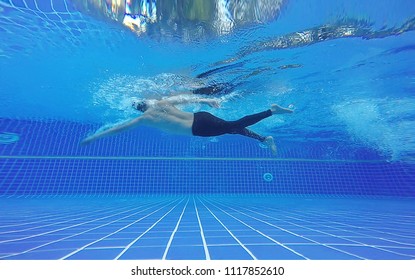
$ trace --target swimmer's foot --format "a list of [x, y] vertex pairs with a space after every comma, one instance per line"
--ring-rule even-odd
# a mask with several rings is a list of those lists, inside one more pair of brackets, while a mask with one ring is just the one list
[[288, 108], [284, 108], [276, 104], [272, 104], [271, 106], [271, 110], [272, 114], [278, 114], [293, 113], [293, 110], [292, 110]]
[[274, 156], [275, 155], [277, 154], [277, 148], [274, 140], [272, 136], [267, 136], [269, 137], [266, 137], [264, 141], [262, 142], [270, 148]]

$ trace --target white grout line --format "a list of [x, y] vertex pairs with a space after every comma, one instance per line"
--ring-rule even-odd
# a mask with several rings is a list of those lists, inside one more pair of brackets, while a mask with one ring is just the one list
[[[31, 225], [39, 223], [42, 223], [46, 221], [52, 221], [65, 218], [70, 217], [69, 213], [74, 214], [71, 216], [77, 216], [89, 213], [87, 210], [81, 209], [85, 211], [82, 213], [73, 213], [73, 209], [68, 209], [65, 213], [62, 209], [58, 214], [45, 213], [43, 217], [39, 215], [35, 217], [31, 217], [31, 218], [35, 218], [38, 220], [34, 220], [26, 221], [28, 220], [18, 222], [14, 221], [12, 221], [16, 223], [12, 224], [8, 224], [0, 225], [0, 229], [4, 228], [24, 226], [27, 225]], [[24, 215], [27, 219], [26, 215], [30, 213], [29, 211], [28, 213], [22, 212], [15, 212], [14, 215], [19, 216]], [[101, 209], [97, 210], [92, 212], [104, 212], [107, 210], [105, 209]], [[3, 214], [0, 218], [0, 219], [4, 217], [4, 215]], [[0, 235], [1, 234], [6, 233], [1, 231]], [[52, 211], [51, 209], [47, 209], [48, 211]], [[109, 206], [108, 209], [112, 209]], [[21, 219], [20, 216], [19, 219]], [[47, 220], [42, 220], [45, 219]]]
[[199, 214], [199, 212], [194, 198], [193, 196], [193, 201], [195, 209], [198, 222], [199, 227], [200, 229], [200, 233], [202, 240], [204, 250], [205, 254], [205, 258], [206, 260], [210, 260], [210, 256], [209, 251], [207, 246], [201, 221]]
[[[57, 243], [64, 240], [77, 236], [81, 235], [86, 233], [100, 228], [116, 222], [124, 219], [127, 217], [124, 217], [117, 220], [114, 220], [105, 224], [86, 230], [79, 233], [75, 234], [56, 240], [49, 242], [43, 244], [24, 251], [17, 253], [8, 254], [8, 255], [0, 257], [0, 259], [3, 258], [7, 258], [12, 256], [21, 255], [35, 250], [46, 246], [52, 244]], [[117, 215], [129, 211], [125, 211], [120, 213], [109, 216], [110, 217], [115, 216]], [[150, 209], [151, 208], [148, 208], [141, 211], [142, 213], [142, 211]], [[89, 221], [90, 222], [82, 223], [85, 224], [93, 221]], [[138, 209], [140, 207], [138, 207], [134, 209]], [[106, 217], [102, 218], [103, 219], [108, 217]], [[156, 203], [154, 204], [158, 204], [160, 203]], [[96, 219], [95, 221], [100, 219]]]
[[[332, 246], [325, 245], [310, 238], [303, 236], [291, 231], [281, 227], [275, 225], [252, 216], [240, 211], [234, 210], [246, 216], [250, 217], [254, 219], [262, 222], [271, 226], [279, 229], [288, 233], [307, 240], [311, 241], [316, 244], [323, 245], [321, 246], [327, 247], [333, 250], [339, 251], [348, 255], [349, 255], [362, 259], [366, 259], [348, 252], [346, 252], [337, 248], [331, 247]], [[244, 209], [259, 215], [264, 216], [270, 218], [274, 220], [277, 220], [277, 218], [253, 211], [247, 208], [242, 207], [241, 209]], [[320, 232], [326, 235], [330, 235], [336, 237], [338, 237], [337, 236], [325, 233], [321, 231], [315, 230], [316, 231]], [[309, 229], [309, 228], [292, 223], [290, 223], [303, 228]]]
[[211, 214], [226, 230], [237, 242], [254, 260], [258, 260], [257, 259], [253, 253], [235, 236], [222, 222], [200, 199], [199, 200], [202, 204]]
[[[175, 202], [171, 202], [160, 208], [159, 208], [152, 212], [146, 215], [141, 217], [133, 222], [128, 224], [125, 226], [105, 236], [87, 244], [64, 256], [65, 257], [59, 258], [62, 260], [66, 259], [79, 252], [85, 249], [91, 249], [86, 247], [88, 247], [105, 239], [113, 235], [118, 233], [123, 230], [133, 225], [150, 216], [171, 204]], [[131, 215], [123, 217], [122, 219], [124, 219], [135, 215], [139, 213], [136, 213]], [[126, 246], [121, 246], [122, 249]], [[161, 202], [157, 203], [155, 204], [161, 204], [159, 203]], [[114, 222], [118, 221], [117, 219], [116, 221], [112, 221]]]
[[[326, 235], [330, 236], [343, 239], [346, 240], [351, 241], [362, 246], [370, 247], [372, 248], [381, 250], [399, 255], [406, 256], [412, 256], [414, 255], [409, 255], [384, 249], [382, 249], [386, 246], [378, 245], [371, 245], [346, 237], [342, 237], [329, 233], [323, 231], [310, 228], [296, 224], [292, 222], [288, 222], [288, 223], [304, 228], [318, 232], [323, 233], [325, 237]], [[372, 236], [367, 234], [361, 233], [363, 236], [367, 236], [367, 238], [373, 239], [377, 239], [399, 244], [404, 245], [414, 245], [412, 244], [403, 243], [396, 241], [391, 240], [384, 238], [380, 238]], [[364, 228], [362, 227], [356, 226], [348, 224], [346, 224], [338, 222], [332, 222], [334, 223], [348, 226], [349, 227], [360, 228]], [[369, 229], [371, 230], [385, 234], [389, 234], [391, 233], [384, 232], [377, 230], [373, 229]], [[308, 218], [307, 221], [314, 224], [318, 226], [320, 226], [318, 223], [310, 221]], [[301, 221], [304, 221], [298, 218], [286, 216], [287, 217]], [[338, 228], [331, 226], [326, 226], [328, 225], [325, 226], [334, 229], [338, 229]], [[353, 231], [344, 229], [343, 228], [341, 230], [350, 232], [354, 232]], [[341, 249], [334, 248], [333, 249], [339, 250]], [[378, 219], [374, 221], [378, 222]], [[333, 248], [328, 245], [327, 246], [331, 248]]]
[[[225, 211], [221, 208], [215, 205], [212, 205], [217, 208], [234, 219], [243, 224], [255, 232], [256, 232], [261, 235], [279, 245], [290, 251], [295, 254], [307, 260], [310, 259], [300, 253], [288, 247], [269, 236], [258, 230], [241, 220], [236, 217]], [[237, 212], [241, 212], [230, 207], [229, 208]], [[258, 221], [265, 222], [261, 220], [260, 220]], [[211, 201], [210, 204], [212, 204]]]
[[184, 214], [186, 209], [189, 202], [189, 198], [185, 205], [178, 220], [174, 229], [170, 237], [167, 245], [166, 246], [164, 253], [162, 257], [162, 260], [165, 260], [169, 250], [174, 237], [178, 229], [180, 223]]
[[141, 207], [137, 207], [131, 210], [128, 210], [118, 213], [103, 217], [84, 222], [78, 224], [72, 225], [58, 229], [45, 232], [33, 235], [15, 239], [3, 241], [0, 241], [0, 245], [2, 243], [6, 243], [11, 242], [24, 240], [40, 236], [48, 235], [48, 234], [57, 232], [72, 228], [74, 228], [83, 225], [109, 218], [128, 212], [132, 211], [136, 209], [138, 209]]
[[[209, 199], [196, 196], [196, 198], [210, 213], [247, 252], [255, 259], [255, 257], [235, 235], [237, 235], [236, 231], [231, 232], [224, 224], [233, 219], [259, 234], [279, 245], [283, 246], [298, 245], [301, 243], [282, 243], [267, 235], [266, 230], [267, 227], [255, 226], [247, 219], [242, 218], [247, 217], [279, 229], [292, 235], [300, 237], [313, 242], [313, 244], [306, 243], [307, 246], [323, 246], [361, 259], [364, 258], [332, 246], [343, 246], [358, 248], [363, 247], [367, 247], [397, 255], [414, 258], [414, 253], [410, 251], [402, 253], [394, 252], [393, 248], [414, 250], [414, 247], [404, 247], [384, 245], [370, 245], [342, 236], [335, 235], [335, 233], [331, 233], [329, 229], [340, 230], [344, 232], [352, 232], [348, 228], [375, 230], [371, 228], [357, 226], [349, 224], [336, 222], [336, 218], [340, 219], [344, 215], [349, 214], [347, 222], [353, 222], [352, 218], [358, 220], [359, 217], [351, 216], [354, 213], [344, 212], [321, 212], [313, 211], [305, 213], [298, 211], [291, 211], [265, 206], [252, 206], [241, 203], [235, 200], [223, 200], [215, 198]], [[136, 223], [144, 219], [144, 217], [132, 222], [122, 228], [115, 231], [86, 245], [81, 247], [70, 253], [61, 259], [67, 258], [83, 250], [108, 249], [125, 249], [118, 255], [117, 259], [135, 244], [134, 243], [155, 226], [165, 217], [176, 208], [185, 198], [181, 197], [174, 200], [169, 199], [159, 200], [148, 202], [149, 208], [140, 211], [140, 213], [157, 206], [157, 210], [147, 215], [147, 217], [160, 210], [170, 205], [179, 201], [176, 205], [142, 234], [132, 242], [126, 246], [111, 246], [89, 247], [92, 245], [116, 234]], [[0, 259], [6, 258], [31, 252], [51, 244], [58, 243], [74, 237], [79, 236], [98, 229], [126, 219], [139, 213], [135, 213], [81, 232], [43, 244], [19, 253], [0, 254]], [[298, 227], [300, 232], [303, 230], [311, 230], [324, 236], [339, 238], [357, 243], [353, 244], [345, 244], [333, 242], [318, 242], [302, 235], [289, 230], [290, 226]], [[165, 259], [186, 211], [190, 211], [188, 205], [190, 197], [187, 197], [187, 201], [184, 207], [173, 231], [165, 231], [170, 233], [170, 238], [162, 258]], [[105, 218], [98, 219], [52, 231], [23, 238], [13, 239], [17, 241], [29, 239], [28, 241], [21, 242], [18, 244], [26, 245], [30, 244], [30, 238], [44, 235], [55, 232], [64, 231], [66, 229], [76, 227], [81, 230], [86, 227], [84, 225]], [[205, 238], [201, 219], [195, 198], [192, 196], [203, 244], [205, 251], [206, 259], [210, 259], [208, 248]], [[368, 222], [381, 226], [382, 218], [393, 217], [388, 215], [376, 215], [376, 217], [369, 216]], [[383, 238], [370, 236], [363, 233], [362, 237], [367, 238], [383, 240], [398, 243], [397, 241], [390, 240]], [[104, 210], [100, 209], [92, 212], [88, 217], [100, 211], [105, 215], [114, 209], [109, 208]], [[108, 216], [111, 217], [133, 211], [141, 207], [135, 207], [135, 208], [116, 214]], [[397, 226], [404, 225], [409, 234], [410, 224], [402, 223], [398, 223]], [[277, 225], [274, 221], [282, 221], [289, 229]], [[389, 232], [377, 229], [376, 232], [387, 234]], [[28, 213], [33, 216], [34, 212], [23, 211], [22, 214]], [[220, 211], [221, 214], [215, 215], [213, 211]], [[209, 245], [219, 247], [224, 246], [224, 244], [219, 245]], [[268, 244], [265, 240], [263, 244], [258, 243], [258, 245]], [[227, 220], [225, 215], [233, 218]], [[108, 230], [115, 230], [111, 227], [107, 227]], [[0, 244], [9, 242], [11, 241], [2, 241]], [[294, 249], [287, 248], [295, 253]], [[323, 230], [326, 227], [329, 232]], [[173, 212], [178, 214], [178, 210]], [[196, 219], [191, 221], [195, 223]]]
[[130, 243], [126, 246], [125, 246], [123, 251], [119, 254], [116, 256], [114, 260], [117, 260], [129, 249], [143, 236], [159, 223], [162, 220], [171, 212], [176, 208], [178, 204], [177, 204], [172, 208], [160, 218], [144, 232], [135, 239]]
[[[100, 214], [104, 214], [108, 212], [113, 212], [114, 209], [99, 209], [91, 212], [77, 213], [67, 216], [60, 216], [56, 218], [52, 219], [42, 220], [38, 220], [35, 222], [31, 222], [34, 223], [42, 223], [42, 225], [23, 229], [0, 232], [0, 238], [2, 234], [4, 234], [15, 233], [28, 231], [41, 228], [53, 226], [74, 221], [81, 220], [89, 218], [96, 216]], [[54, 223], [46, 224], [44, 223], [49, 222], [58, 219], [68, 218], [71, 216], [77, 216], [77, 218], [66, 219], [63, 221], [56, 222]], [[28, 224], [32, 224], [30, 223], [25, 223], [27, 224], [22, 224], [12, 225], [15, 226], [19, 226]], [[116, 209], [118, 210], [128, 209], [130, 207], [125, 207], [121, 209]], [[79, 217], [80, 215], [84, 215], [85, 214], [90, 214], [82, 217]], [[0, 226], [1, 229], [3, 227], [1, 226]], [[95, 214], [92, 213], [97, 213]]]

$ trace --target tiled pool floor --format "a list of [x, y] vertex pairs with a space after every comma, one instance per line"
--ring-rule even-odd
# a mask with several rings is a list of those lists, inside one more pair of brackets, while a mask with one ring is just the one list
[[415, 201], [403, 199], [321, 198], [306, 198], [251, 196], [221, 196], [186, 195], [180, 196], [156, 196], [120, 198], [57, 197], [53, 198], [0, 198], [0, 259], [174, 259], [219, 260], [258, 259], [262, 260], [277, 259], [291, 260], [306, 259], [388, 259], [415, 259]]

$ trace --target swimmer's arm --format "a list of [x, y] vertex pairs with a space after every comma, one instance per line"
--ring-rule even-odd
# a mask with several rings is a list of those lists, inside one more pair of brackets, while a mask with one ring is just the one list
[[158, 102], [162, 103], [166, 103], [172, 105], [190, 104], [195, 103], [205, 104], [211, 106], [209, 107], [219, 108], [220, 106], [220, 101], [219, 99], [207, 98], [202, 98], [189, 95], [177, 95], [179, 96], [175, 96], [164, 99]]
[[205, 104], [211, 107], [216, 108], [220, 108], [221, 105], [220, 100], [216, 99], [200, 99], [198, 103]]
[[95, 134], [86, 138], [81, 141], [81, 145], [86, 145], [91, 143], [101, 138], [113, 135], [119, 133], [136, 126], [143, 122], [144, 118], [141, 116], [134, 119], [117, 125], [111, 128]]

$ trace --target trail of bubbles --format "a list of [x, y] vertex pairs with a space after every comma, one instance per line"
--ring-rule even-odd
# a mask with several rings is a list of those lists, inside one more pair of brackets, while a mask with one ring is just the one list
[[413, 110], [415, 107], [415, 99], [411, 98], [401, 99], [377, 99], [360, 99], [346, 102], [332, 107], [339, 120], [346, 125], [347, 130], [352, 137], [368, 146], [378, 150], [393, 161], [411, 158], [415, 149], [415, 116]]
[[[151, 77], [146, 77], [123, 75], [116, 75], [103, 82], [97, 82], [92, 85], [90, 90], [93, 94], [93, 105], [101, 110], [104, 120], [118, 118], [124, 119], [129, 118], [136, 114], [136, 111], [131, 109], [131, 104], [138, 99], [160, 99], [175, 95], [184, 94], [190, 94], [193, 90], [205, 85], [203, 80], [169, 73], [164, 73]], [[225, 102], [239, 97], [239, 93], [235, 90], [217, 98], [222, 102]], [[190, 110], [198, 110], [194, 105]], [[185, 95], [181, 98], [187, 98]]]

